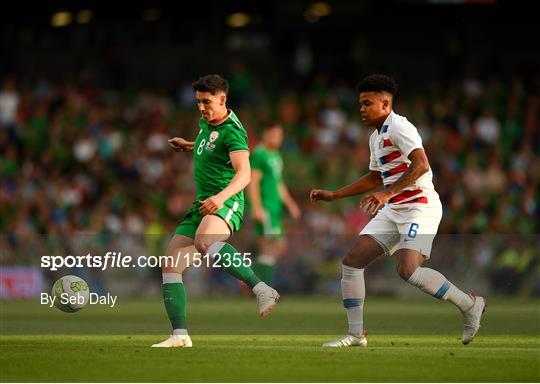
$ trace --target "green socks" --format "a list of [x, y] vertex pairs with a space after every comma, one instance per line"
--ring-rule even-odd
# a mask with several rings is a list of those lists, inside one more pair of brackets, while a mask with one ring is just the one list
[[219, 264], [224, 270], [232, 276], [244, 282], [251, 288], [252, 288], [262, 281], [253, 271], [253, 270], [245, 264], [249, 265], [249, 261], [244, 260], [243, 255], [239, 252], [230, 244], [223, 242], [215, 242], [208, 250], [209, 255], [215, 258], [219, 258]]
[[167, 314], [170, 320], [173, 330], [183, 330], [187, 329], [186, 324], [186, 294], [182, 279], [182, 275], [177, 273], [163, 273], [163, 298]]
[[[163, 297], [165, 308], [173, 329], [173, 334], [187, 334], [186, 317], [186, 294], [181, 274], [177, 273], [163, 273]], [[239, 253], [232, 245], [224, 242], [216, 242], [209, 248], [208, 253], [215, 258], [219, 258], [218, 264], [228, 273], [232, 276], [244, 282], [251, 288], [261, 282], [261, 280], [249, 266], [249, 261], [244, 259], [243, 254]], [[269, 276], [271, 277], [271, 270]]]
[[271, 285], [273, 278], [274, 266], [258, 262], [254, 265], [253, 271], [254, 269], [255, 274], [260, 277], [261, 280], [268, 285]]

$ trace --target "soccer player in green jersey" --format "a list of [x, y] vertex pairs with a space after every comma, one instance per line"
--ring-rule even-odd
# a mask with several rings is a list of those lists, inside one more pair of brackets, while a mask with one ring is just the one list
[[192, 342], [187, 332], [186, 319], [186, 296], [181, 273], [191, 265], [219, 265], [227, 272], [249, 286], [257, 297], [259, 304], [259, 314], [264, 317], [270, 313], [279, 297], [277, 292], [259, 279], [249, 266], [252, 260], [244, 258], [231, 244], [225, 242], [240, 228], [243, 216], [244, 206], [243, 190], [250, 181], [251, 173], [247, 140], [247, 133], [235, 113], [226, 107], [228, 84], [220, 75], [206, 75], [193, 83], [196, 100], [201, 116], [198, 135], [194, 142], [177, 137], [170, 139], [169, 143], [174, 151], [193, 151], [194, 161], [194, 174], [197, 193], [196, 200], [178, 227], [167, 248], [167, 255], [172, 256], [162, 268], [164, 304], [173, 329], [172, 335], [164, 341], [151, 347], [192, 347]]
[[256, 227], [259, 237], [259, 254], [254, 269], [255, 273], [267, 284], [271, 284], [275, 262], [283, 256], [286, 250], [286, 241], [283, 236], [283, 228], [281, 218], [284, 204], [293, 219], [298, 220], [301, 213], [300, 209], [282, 179], [283, 161], [279, 149], [283, 140], [283, 129], [279, 124], [272, 122], [264, 126], [261, 143], [253, 152], [250, 159], [251, 165], [251, 182], [248, 187], [248, 195], [251, 205], [252, 215], [256, 223]]

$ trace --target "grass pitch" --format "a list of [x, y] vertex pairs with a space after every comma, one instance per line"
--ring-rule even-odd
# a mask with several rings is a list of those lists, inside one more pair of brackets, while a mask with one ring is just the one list
[[540, 302], [511, 299], [492, 299], [479, 336], [468, 346], [461, 345], [461, 316], [452, 305], [431, 300], [389, 299], [368, 298], [365, 309], [365, 325], [370, 334], [368, 348], [326, 349], [319, 347], [323, 342], [342, 335], [346, 320], [338, 298], [284, 297], [270, 318], [257, 318], [255, 302], [239, 298], [216, 298], [192, 300], [189, 304], [188, 321], [194, 345], [192, 349], [150, 349], [150, 345], [165, 338], [169, 327], [160, 301], [120, 301], [114, 309], [94, 305], [74, 314], [68, 314], [30, 302], [1, 302], [0, 380], [13, 382], [36, 381], [93, 382], [97, 381], [150, 382], [325, 382], [398, 381], [431, 382], [488, 381], [493, 382], [540, 381]]

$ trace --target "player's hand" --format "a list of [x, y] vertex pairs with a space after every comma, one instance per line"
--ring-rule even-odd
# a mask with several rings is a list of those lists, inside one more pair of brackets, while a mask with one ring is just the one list
[[364, 209], [367, 212], [373, 215], [378, 211], [378, 209], [388, 202], [392, 196], [389, 192], [385, 191], [379, 191], [368, 195], [363, 198], [360, 204], [360, 208]]
[[301, 217], [301, 211], [298, 205], [296, 204], [291, 204], [288, 208], [290, 214], [292, 218], [296, 221], [298, 221]]
[[335, 200], [335, 193], [331, 191], [323, 190], [319, 189], [315, 189], [310, 192], [310, 199], [312, 203], [319, 201], [331, 201]]
[[217, 211], [223, 207], [224, 202], [217, 194], [206, 199], [201, 201], [201, 204], [199, 208], [199, 212], [203, 215], [209, 215], [213, 214]]
[[262, 207], [255, 208], [255, 206], [252, 211], [252, 216], [255, 221], [263, 224], [266, 218], [266, 213]]
[[189, 151], [193, 151], [194, 145], [194, 143], [179, 137], [176, 137], [169, 139], [168, 142], [172, 149], [177, 152]]

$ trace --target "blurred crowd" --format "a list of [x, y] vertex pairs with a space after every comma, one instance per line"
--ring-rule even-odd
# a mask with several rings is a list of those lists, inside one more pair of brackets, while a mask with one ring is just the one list
[[[0, 93], [1, 233], [20, 235], [34, 234], [71, 235], [99, 233], [133, 235], [171, 233], [195, 198], [191, 155], [171, 152], [166, 139], [176, 135], [192, 140], [198, 132], [198, 115], [189, 81], [178, 86], [174, 92], [113, 90], [101, 87], [91, 73], [83, 72], [78, 79], [59, 82], [43, 79], [22, 83], [14, 77], [4, 79]], [[400, 89], [394, 107], [396, 112], [407, 117], [419, 129], [434, 175], [434, 184], [443, 201], [444, 213], [439, 234], [506, 234], [532, 236], [540, 229], [540, 78], [527, 82], [518, 75], [508, 79], [482, 78], [471, 73], [458, 79], [423, 83], [412, 89]], [[230, 82], [229, 108], [234, 109], [248, 131], [251, 148], [257, 145], [262, 122], [274, 118], [281, 122], [286, 132], [283, 148], [285, 180], [303, 210], [301, 222], [285, 221], [290, 234], [310, 236], [355, 234], [368, 222], [370, 217], [358, 209], [359, 200], [353, 198], [325, 205], [308, 203], [308, 193], [311, 188], [335, 189], [353, 181], [367, 171], [369, 160], [368, 138], [371, 132], [361, 125], [354, 85], [319, 72], [306, 86], [267, 90], [246, 68], [240, 67], [227, 76]], [[15, 264], [17, 256], [3, 254], [2, 264]], [[502, 255], [492, 255], [489, 266], [501, 262]], [[538, 269], [537, 255], [532, 255], [529, 267]], [[245, 235], [251, 231], [252, 222], [246, 217]], [[330, 260], [343, 256], [333, 251]]]

